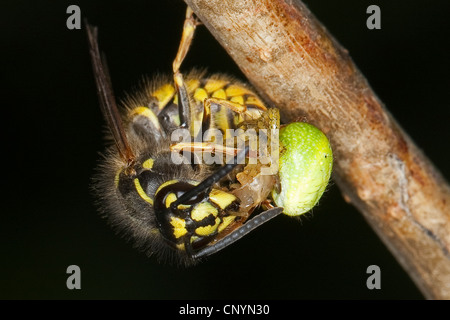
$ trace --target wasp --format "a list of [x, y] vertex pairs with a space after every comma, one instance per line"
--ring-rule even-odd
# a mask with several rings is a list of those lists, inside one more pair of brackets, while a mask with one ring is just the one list
[[[191, 265], [235, 242], [267, 221], [283, 212], [289, 215], [298, 215], [308, 210], [318, 201], [329, 178], [331, 154], [328, 141], [321, 136], [311, 145], [307, 142], [321, 133], [316, 127], [300, 123], [281, 127], [278, 109], [267, 107], [248, 85], [225, 75], [207, 75], [203, 72], [180, 73], [180, 68], [191, 44], [198, 21], [188, 6], [178, 51], [173, 62], [173, 77], [145, 82], [140, 90], [128, 96], [123, 103], [124, 107], [119, 110], [113, 91], [107, 65], [99, 50], [97, 29], [86, 22], [89, 47], [101, 109], [108, 126], [112, 142], [106, 152], [98, 174], [94, 180], [94, 188], [99, 197], [103, 214], [116, 230], [132, 240], [137, 247], [148, 255], [155, 255], [159, 261], [167, 260], [186, 265]], [[271, 162], [261, 162], [263, 154], [268, 155]], [[260, 205], [266, 210], [258, 214], [253, 213]], [[205, 155], [222, 161], [208, 162]], [[308, 173], [314, 166], [318, 167], [314, 176]], [[246, 133], [251, 131], [257, 134], [252, 140]], [[278, 154], [281, 149], [281, 158], [273, 157], [272, 153]], [[304, 135], [300, 142], [294, 137]], [[265, 140], [267, 149], [260, 148]], [[290, 166], [292, 162], [305, 165]]]

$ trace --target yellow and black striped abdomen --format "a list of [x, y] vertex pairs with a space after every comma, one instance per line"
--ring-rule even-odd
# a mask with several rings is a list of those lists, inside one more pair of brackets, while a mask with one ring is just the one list
[[[191, 128], [191, 135], [195, 137], [202, 130], [213, 128], [219, 129], [225, 134], [226, 130], [235, 128], [245, 120], [258, 118], [262, 110], [266, 110], [265, 105], [248, 86], [226, 76], [218, 75], [207, 78], [201, 78], [194, 74], [186, 77], [186, 87], [191, 103], [191, 112], [190, 116]], [[128, 120], [134, 123], [139, 123], [146, 122], [146, 127], [150, 127], [153, 134], [163, 134], [173, 128], [177, 128], [180, 124], [178, 108], [178, 95], [173, 84], [167, 82], [155, 87], [150, 86], [144, 90], [145, 95], [141, 94], [137, 97], [130, 99], [128, 105]], [[205, 117], [205, 100], [210, 99], [218, 103], [211, 103], [210, 117]], [[226, 101], [242, 111], [237, 112], [226, 105], [219, 102]]]

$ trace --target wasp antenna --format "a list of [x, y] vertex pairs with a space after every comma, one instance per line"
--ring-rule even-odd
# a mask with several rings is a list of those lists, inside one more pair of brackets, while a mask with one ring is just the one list
[[213, 245], [206, 247], [195, 254], [191, 255], [193, 259], [197, 259], [216, 253], [221, 250], [237, 241], [266, 222], [270, 220], [278, 215], [283, 212], [283, 208], [279, 207], [275, 207], [261, 213], [253, 218], [236, 230], [223, 238], [217, 242]]
[[89, 44], [89, 49], [94, 73], [101, 110], [115, 141], [118, 151], [123, 160], [130, 164], [134, 161], [135, 157], [130, 147], [124, 130], [122, 125], [122, 121], [117, 106], [113, 91], [110, 77], [105, 59], [101, 57], [98, 44], [98, 32], [97, 27], [92, 26], [85, 20], [86, 27]]
[[215, 183], [219, 181], [229, 173], [239, 164], [243, 163], [243, 161], [249, 152], [249, 146], [247, 146], [234, 157], [232, 163], [228, 163], [223, 166], [199, 184], [192, 189], [184, 193], [184, 194], [171, 204], [171, 208], [174, 209], [180, 204], [185, 203], [193, 197], [206, 190], [212, 187]]

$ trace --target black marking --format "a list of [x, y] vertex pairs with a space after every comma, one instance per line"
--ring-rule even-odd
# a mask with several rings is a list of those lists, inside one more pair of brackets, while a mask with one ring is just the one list
[[182, 86], [178, 86], [175, 81], [176, 88], [177, 86], [178, 100], [178, 106], [180, 122], [180, 127], [185, 128], [190, 128], [191, 116], [191, 108], [189, 99], [185, 83], [184, 84], [184, 81]]

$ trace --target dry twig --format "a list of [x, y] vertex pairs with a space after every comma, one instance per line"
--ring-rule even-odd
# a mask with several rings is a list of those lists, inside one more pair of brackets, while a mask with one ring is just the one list
[[280, 109], [285, 122], [293, 121], [303, 116], [326, 133], [331, 142], [335, 157], [334, 178], [347, 200], [360, 210], [380, 237], [411, 276], [427, 298], [450, 299], [450, 189], [440, 174], [415, 145], [380, 102], [350, 58], [346, 50], [341, 47], [300, 1], [278, 0], [185, 0], [263, 96]]

